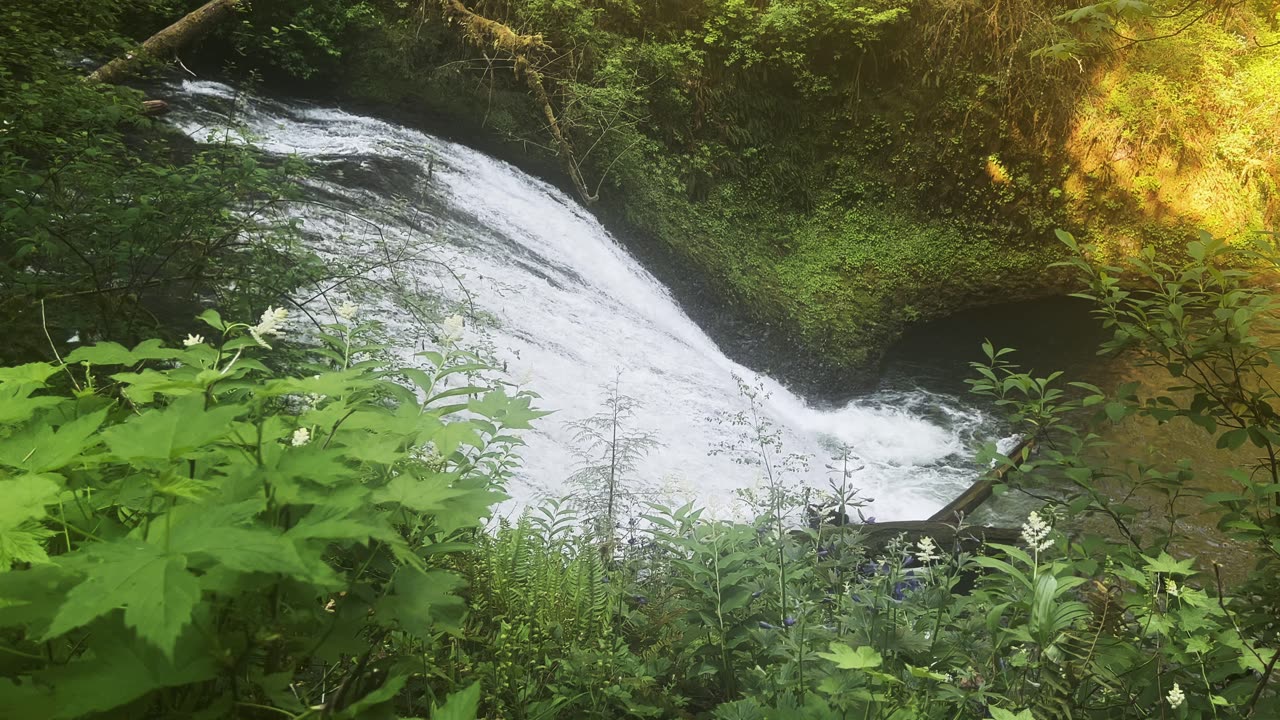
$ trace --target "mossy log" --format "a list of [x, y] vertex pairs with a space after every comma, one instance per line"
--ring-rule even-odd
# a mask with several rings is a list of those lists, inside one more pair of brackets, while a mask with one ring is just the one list
[[576, 154], [558, 119], [544, 84], [542, 75], [533, 61], [550, 49], [540, 34], [518, 34], [505, 24], [478, 15], [470, 10], [459, 0], [442, 0], [443, 13], [451, 21], [459, 24], [467, 41], [482, 52], [497, 50], [514, 58], [516, 77], [522, 80], [541, 108], [565, 169], [581, 198], [589, 205], [599, 198], [588, 189], [579, 167]]
[[520, 56], [549, 49], [541, 35], [518, 34], [506, 25], [476, 14], [470, 10], [459, 0], [443, 0], [443, 5], [446, 16], [460, 23], [469, 42], [478, 48], [489, 48], [507, 53], [514, 56]]
[[882, 552], [893, 539], [902, 534], [908, 543], [916, 543], [923, 537], [930, 537], [943, 550], [957, 548], [969, 552], [979, 552], [985, 543], [1016, 544], [1020, 542], [1018, 529], [987, 526], [965, 526], [957, 530], [955, 525], [937, 521], [926, 520], [922, 521], [899, 521], [846, 526], [848, 530], [860, 534], [869, 553], [873, 555]]
[[137, 51], [129, 53], [102, 66], [88, 76], [86, 81], [113, 84], [122, 82], [146, 59], [166, 60], [175, 57], [178, 51], [211, 32], [216, 26], [232, 16], [243, 0], [211, 0], [199, 8], [147, 39]]

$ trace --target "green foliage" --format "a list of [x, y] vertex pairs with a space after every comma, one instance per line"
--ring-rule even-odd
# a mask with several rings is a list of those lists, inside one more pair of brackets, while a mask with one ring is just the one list
[[[7, 501], [0, 517], [0, 635], [5, 653], [0, 703], [8, 717], [256, 716], [263, 708], [294, 716], [321, 711], [329, 717], [394, 717], [432, 700], [417, 660], [461, 631], [460, 578], [442, 565], [444, 555], [464, 549], [508, 478], [515, 439], [506, 433], [543, 414], [529, 409], [529, 396], [508, 396], [501, 387], [467, 387], [476, 399], [460, 403], [443, 387], [461, 373], [486, 369], [474, 355], [454, 348], [419, 355], [427, 368], [400, 372], [372, 360], [364, 326], [331, 326], [319, 363], [298, 374], [274, 374], [253, 357], [279, 329], [280, 311], [269, 311], [257, 326], [223, 322], [216, 312], [203, 318], [222, 339], [212, 346], [194, 337], [177, 349], [150, 341], [130, 350], [112, 343], [80, 348], [61, 366], [34, 364], [7, 369], [0, 380], [6, 410], [0, 430], [0, 483]], [[461, 688], [440, 716], [471, 717], [478, 690]]]
[[89, 86], [64, 54], [113, 48], [118, 41], [112, 30], [125, 9], [146, 4], [95, 3], [95, 12], [67, 11], [63, 3], [7, 3], [0, 20], [10, 30], [0, 42], [0, 255], [0, 314], [13, 336], [2, 355], [11, 360], [33, 359], [65, 347], [65, 340], [76, 335], [83, 343], [107, 338], [132, 344], [157, 334], [171, 339], [202, 302], [215, 301], [228, 310], [245, 314], [285, 295], [316, 271], [296, 245], [294, 229], [282, 213], [281, 202], [291, 197], [300, 169], [296, 162], [268, 163], [230, 136], [196, 150], [142, 116], [142, 95], [132, 90]]
[[577, 489], [574, 495], [575, 505], [584, 510], [596, 525], [598, 535], [608, 539], [615, 536], [618, 516], [632, 512], [646, 489], [641, 481], [632, 477], [639, 461], [660, 445], [655, 434], [631, 427], [640, 404], [636, 399], [621, 393], [621, 374], [619, 370], [613, 383], [605, 387], [604, 409], [599, 413], [570, 423], [582, 462], [568, 482]]
[[[1096, 462], [1097, 435], [1076, 427], [1087, 411], [1104, 423], [1139, 415], [1205, 426], [1230, 450], [1241, 428], [1266, 451], [1269, 346], [1258, 328], [1271, 319], [1271, 297], [1222, 264], [1227, 248], [1205, 237], [1179, 266], [1139, 257], [1134, 281], [1077, 257], [1069, 263], [1088, 280], [1101, 317], [1119, 332], [1108, 348], [1132, 347], [1189, 386], [1152, 399], [1023, 373], [989, 343], [973, 384], [1043, 444], [1039, 455], [1008, 458], [1007, 489], [1030, 492], [1044, 507], [1026, 519], [1018, 545], [976, 543], [961, 522], [954, 544], [923, 536], [871, 546], [856, 528], [820, 523], [800, 531], [791, 523], [809, 501], [785, 472], [793, 461], [754, 412], [760, 390], [743, 384], [749, 411], [728, 418], [744, 435], [723, 449], [766, 475], [752, 522], [711, 518], [703, 508], [655, 506], [616, 543], [553, 502], [487, 532], [478, 529], [517, 463], [512, 434], [538, 418], [528, 393], [514, 396], [484, 381], [485, 363], [453, 343], [419, 355], [425, 367], [397, 370], [377, 361], [362, 326], [328, 326], [306, 371], [274, 374], [253, 356], [284, 332], [284, 313], [270, 308], [254, 326], [203, 314], [220, 342], [102, 344], [77, 350], [61, 365], [38, 363], [0, 368], [0, 487], [9, 501], [0, 513], [0, 707], [14, 717], [392, 717], [621, 718], [625, 717], [963, 719], [1144, 717], [1148, 707], [1178, 718], [1270, 717], [1280, 706], [1272, 678], [1280, 653], [1274, 622], [1277, 537], [1272, 456], [1238, 477], [1242, 492], [1203, 498], [1228, 532], [1255, 543], [1260, 565], [1232, 586], [1180, 553], [1176, 506], [1169, 503], [1167, 532], [1133, 522], [1140, 509], [1105, 492], [1118, 472]], [[1192, 492], [1195, 469], [1182, 462], [1171, 470], [1144, 467], [1136, 482], [1173, 496]], [[1104, 536], [1081, 530], [1093, 515], [1108, 519], [1116, 530]], [[1264, 245], [1251, 256], [1256, 263], [1274, 257]]]

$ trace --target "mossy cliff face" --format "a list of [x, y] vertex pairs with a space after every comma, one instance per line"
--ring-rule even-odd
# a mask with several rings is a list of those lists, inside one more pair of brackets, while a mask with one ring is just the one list
[[[1120, 256], [1142, 243], [1179, 243], [1199, 224], [1219, 231], [1276, 222], [1278, 48], [1265, 48], [1275, 18], [1246, 7], [1168, 38], [1093, 56], [1052, 60], [1036, 52], [1060, 44], [1066, 30], [1039, 0], [990, 3], [966, 0], [879, 0], [856, 9], [826, 0], [639, 5], [623, 0], [488, 0], [468, 5], [470, 12], [545, 40], [548, 51], [519, 54], [477, 46], [474, 36], [433, 3], [411, 8], [370, 2], [312, 21], [328, 44], [321, 51], [295, 36], [292, 53], [248, 45], [250, 60], [263, 67], [294, 56], [282, 74], [292, 82], [309, 73], [316, 87], [483, 147], [575, 190], [564, 167], [580, 172], [598, 214], [669, 282], [700, 321], [750, 365], [827, 387], [871, 378], [884, 350], [908, 324], [978, 305], [1060, 292], [1063, 276], [1045, 268], [1059, 255], [1051, 230], [1062, 226]], [[546, 111], [527, 89], [529, 69], [537, 72], [570, 149], [548, 135]], [[1163, 35], [1163, 20], [1115, 19], [1124, 34]], [[279, 20], [255, 9], [250, 28]], [[1243, 29], [1254, 44], [1240, 46]]]

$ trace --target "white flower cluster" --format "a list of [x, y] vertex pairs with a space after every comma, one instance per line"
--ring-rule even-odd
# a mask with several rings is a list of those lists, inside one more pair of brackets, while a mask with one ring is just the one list
[[311, 437], [309, 429], [305, 427], [297, 429], [292, 436], [291, 443], [293, 447], [299, 447], [305, 445], [309, 442]]
[[204, 343], [204, 339], [202, 335], [196, 334], [189, 334], [183, 342], [184, 347], [192, 347]]
[[445, 319], [442, 324], [442, 332], [440, 340], [441, 344], [448, 345], [454, 345], [462, 340], [464, 328], [464, 322], [462, 316], [455, 314]]
[[943, 557], [939, 551], [932, 537], [924, 536], [917, 543], [917, 548], [916, 557], [922, 563], [927, 564], [939, 560]]
[[1185, 694], [1176, 682], [1175, 682], [1167, 696], [1167, 699], [1171, 707], [1175, 709], [1181, 706], [1185, 700]]
[[250, 328], [249, 332], [256, 342], [263, 347], [271, 350], [271, 346], [263, 339], [270, 336], [278, 337], [283, 335], [281, 328], [289, 314], [286, 309], [269, 307], [261, 316], [260, 323]]
[[1038, 512], [1032, 511], [1028, 517], [1027, 521], [1022, 527], [1022, 538], [1026, 545], [1035, 552], [1040, 552], [1046, 550], [1054, 543], [1048, 536], [1052, 528], [1039, 516]]
[[359, 307], [348, 300], [343, 302], [337, 311], [338, 318], [347, 323], [352, 323], [359, 313]]

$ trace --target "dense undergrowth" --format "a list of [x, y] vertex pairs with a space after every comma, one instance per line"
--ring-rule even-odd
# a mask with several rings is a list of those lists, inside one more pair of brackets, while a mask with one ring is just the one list
[[130, 89], [88, 84], [76, 63], [84, 53], [112, 53], [126, 46], [114, 30], [145, 3], [97, 3], [88, 11], [77, 2], [8, 2], [0, 12], [0, 22], [8, 29], [0, 46], [0, 297], [0, 321], [9, 333], [0, 357], [12, 360], [44, 358], [79, 342], [107, 339], [132, 343], [151, 337], [174, 339], [190, 327], [190, 318], [208, 303], [241, 313], [281, 300], [300, 285], [324, 273], [297, 244], [297, 232], [283, 210], [283, 202], [296, 199], [295, 184], [303, 168], [290, 160], [266, 162], [235, 136], [216, 137], [199, 146], [143, 115], [143, 94]]
[[[150, 340], [130, 350], [113, 342], [82, 348], [60, 362], [0, 368], [0, 608], [0, 718], [395, 718], [1034, 718], [1269, 718], [1279, 710], [1276, 564], [1280, 562], [1277, 396], [1264, 379], [1275, 350], [1257, 339], [1276, 311], [1274, 297], [1246, 285], [1247, 274], [1222, 268], [1226, 243], [1205, 237], [1176, 265], [1149, 255], [1135, 270], [1166, 281], [1158, 291], [1127, 288], [1079, 254], [1074, 261], [1115, 340], [1184, 380], [1187, 392], [1148, 398], [1022, 373], [990, 345], [973, 383], [1045, 446], [1037, 457], [1010, 457], [1009, 489], [1026, 491], [1045, 505], [1025, 520], [1018, 545], [989, 544], [961, 521], [945, 538], [916, 533], [877, 543], [843, 522], [796, 525], [806, 509], [772, 429], [757, 418], [742, 425], [744, 471], [761, 473], [763, 488], [743, 496], [753, 521], [722, 520], [713, 508], [649, 506], [616, 529], [559, 502], [530, 509], [515, 522], [485, 522], [519, 463], [519, 433], [543, 414], [481, 357], [462, 349], [461, 318], [446, 322], [436, 349], [418, 353], [416, 367], [389, 366], [352, 303], [340, 306], [303, 367], [274, 372], [261, 362], [294, 327], [283, 310], [269, 308], [254, 325], [202, 314], [209, 338], [192, 334], [178, 348]], [[1162, 531], [1143, 535], [1130, 520], [1143, 511], [1098, 491], [1114, 475], [1172, 498], [1198, 495], [1191, 466], [1111, 468], [1082, 461], [1100, 440], [1068, 421], [1090, 407], [1107, 423], [1135, 415], [1202, 426], [1225, 449], [1253, 443], [1263, 456], [1234, 475], [1236, 490], [1201, 497], [1224, 530], [1250, 544], [1259, 561], [1244, 580], [1225, 585], [1219, 570], [1180, 556], [1178, 515]], [[817, 516], [844, 518], [857, 499], [836, 492]], [[1079, 521], [1107, 517], [1115, 529], [1105, 535], [1081, 534]]]

